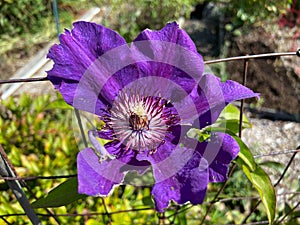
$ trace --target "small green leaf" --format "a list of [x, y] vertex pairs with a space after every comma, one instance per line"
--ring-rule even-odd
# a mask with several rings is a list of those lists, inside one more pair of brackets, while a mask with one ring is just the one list
[[55, 100], [49, 104], [46, 108], [47, 110], [52, 109], [73, 109], [73, 107], [67, 104], [64, 100], [65, 99], [59, 98]]
[[211, 135], [210, 132], [209, 132], [205, 130], [200, 130], [193, 128], [192, 128], [187, 132], [187, 136], [191, 138], [197, 139], [199, 142], [203, 142], [208, 139]]
[[148, 206], [153, 207], [154, 205], [153, 201], [151, 197], [152, 196], [146, 196], [142, 198], [142, 201], [144, 206]]
[[32, 207], [35, 208], [47, 208], [64, 206], [82, 198], [86, 197], [86, 195], [80, 194], [78, 192], [78, 183], [77, 178], [70, 178], [49, 192], [47, 196], [36, 201], [32, 203]]
[[[231, 104], [229, 104], [224, 108], [216, 122], [211, 126], [218, 127], [222, 127], [230, 130], [234, 133], [238, 133], [239, 129], [240, 119], [240, 110], [235, 106]], [[243, 115], [242, 124], [242, 129], [247, 128], [251, 128], [251, 124], [245, 115]]]
[[285, 167], [286, 166], [281, 163], [273, 161], [265, 161], [258, 164], [263, 167], [267, 167], [273, 169], [273, 170], [278, 172], [281, 173], [282, 173]]
[[0, 191], [5, 191], [9, 190], [9, 188], [7, 184], [8, 183], [0, 183]]

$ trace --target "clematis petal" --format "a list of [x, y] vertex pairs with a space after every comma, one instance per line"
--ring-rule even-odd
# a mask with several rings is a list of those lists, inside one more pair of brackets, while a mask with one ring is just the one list
[[[234, 101], [244, 99], [246, 98], [259, 97], [259, 94], [254, 92], [248, 88], [236, 82], [229, 80], [225, 82], [221, 82], [220, 78], [219, 78], [214, 75], [208, 74], [204, 75], [200, 81], [199, 86], [194, 88], [190, 95], [179, 104], [175, 106], [185, 109], [183, 121], [187, 120], [190, 121], [192, 120], [188, 118], [198, 119], [199, 124], [193, 124], [198, 128], [202, 128], [215, 122], [219, 115], [226, 105]], [[191, 106], [187, 105], [188, 99], [193, 99], [194, 107], [197, 109], [198, 115], [190, 114], [196, 111], [189, 110]]]
[[175, 22], [171, 22], [173, 23], [168, 23], [164, 28], [158, 31], [154, 31], [149, 29], [147, 29], [140, 33], [134, 41], [135, 42], [140, 41], [151, 40], [155, 40], [165, 42], [170, 42], [175, 43], [184, 47], [193, 52], [197, 52], [196, 46], [189, 36], [184, 30], [180, 29], [178, 24]]
[[107, 140], [113, 140], [113, 134], [114, 134], [112, 129], [103, 129], [97, 132], [99, 138], [101, 138]]
[[[175, 22], [172, 23], [169, 23], [162, 29], [158, 31], [154, 31], [147, 29], [140, 33], [137, 38], [133, 42], [131, 48], [136, 62], [141, 73], [147, 76], [158, 76], [170, 80], [180, 86], [189, 94], [193, 88], [199, 81], [204, 71], [204, 65], [202, 56], [198, 54], [195, 45], [186, 32], [179, 28], [179, 25]], [[163, 90], [167, 88], [170, 89], [169, 85], [161, 84], [157, 82], [158, 87], [160, 85], [164, 86]], [[167, 94], [169, 91], [165, 91]]]
[[116, 32], [101, 25], [81, 21], [73, 24], [74, 28], [70, 31], [66, 30], [64, 34], [60, 35], [60, 44], [52, 46], [48, 53], [47, 57], [53, 60], [55, 64], [52, 70], [48, 72], [48, 77], [51, 81], [55, 81], [54, 84], [58, 87], [60, 83], [58, 82], [65, 80], [79, 81], [88, 67], [101, 55], [110, 50], [119, 46], [126, 44], [126, 41]]
[[95, 196], [98, 195], [103, 196], [107, 196], [113, 189], [115, 185], [119, 185], [123, 180], [125, 174], [120, 171], [121, 167], [125, 165], [118, 160], [104, 161], [100, 163], [99, 158], [92, 149], [86, 148], [78, 153], [77, 159], [78, 181], [78, 192], [84, 194]]
[[154, 176], [156, 180], [163, 180], [156, 183], [153, 188], [152, 193], [155, 203], [157, 211], [162, 212], [168, 205], [171, 200], [175, 201], [179, 204], [183, 204], [189, 201], [193, 204], [198, 204], [202, 203], [205, 197], [207, 187], [208, 183], [208, 173], [207, 164], [206, 160], [202, 158], [200, 154], [195, 151], [193, 155], [190, 159], [177, 173], [170, 177], [166, 179], [162, 179], [165, 175], [165, 168], [158, 166], [158, 164], [153, 165], [153, 170]]
[[[197, 84], [197, 80], [194, 78], [184, 71], [180, 69], [180, 64], [179, 68], [173, 65], [165, 64], [167, 63], [155, 62], [151, 61], [149, 62], [138, 62], [137, 64], [139, 68], [140, 77], [149, 77], [153, 76], [153, 80], [158, 79], [155, 77], [159, 77], [159, 82], [155, 82], [155, 87], [159, 90], [161, 95], [166, 99], [170, 99], [173, 102], [179, 101], [189, 93], [190, 93]], [[198, 76], [197, 79], [201, 76], [201, 72], [197, 72]], [[148, 81], [144, 85], [148, 85], [152, 82]]]
[[212, 133], [209, 141], [207, 142], [199, 143], [196, 150], [208, 161], [209, 167], [209, 182], [224, 182], [228, 177], [229, 164], [236, 158], [238, 154], [240, 149], [238, 145], [234, 139], [230, 135], [222, 133]]
[[[127, 46], [125, 39], [121, 37], [118, 33], [103, 26], [94, 23], [84, 22], [80, 21], [73, 24], [74, 28], [70, 31], [66, 30], [64, 34], [60, 35], [60, 44], [57, 44], [51, 47], [47, 56], [55, 62], [52, 70], [48, 71], [48, 78], [62, 94], [67, 103], [73, 105], [74, 97], [76, 91], [84, 91], [82, 90], [77, 90], [79, 83], [92, 64], [101, 56], [107, 52], [120, 46]], [[99, 83], [101, 83], [101, 72], [104, 68], [99, 68], [99, 64], [94, 65], [89, 73], [95, 72], [93, 79], [88, 79], [87, 84], [82, 84], [95, 90], [95, 94], [99, 94]], [[94, 94], [90, 91], [90, 95], [85, 98], [88, 99]], [[116, 80], [114, 86], [119, 86]], [[84, 110], [94, 112], [94, 110], [88, 110]]]
[[225, 106], [230, 103], [234, 101], [249, 98], [255, 97], [259, 97], [259, 94], [254, 92], [250, 89], [234, 81], [228, 80], [224, 82], [221, 82], [220, 78], [210, 74], [207, 74], [201, 79], [200, 84], [202, 91], [201, 95], [205, 97], [207, 105], [202, 106], [201, 111], [200, 120], [205, 120], [205, 117], [209, 121], [207, 117], [211, 118], [210, 123], [214, 123]]

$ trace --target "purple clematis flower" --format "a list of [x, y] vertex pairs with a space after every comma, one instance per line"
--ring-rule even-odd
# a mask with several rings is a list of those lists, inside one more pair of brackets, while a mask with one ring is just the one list
[[[53, 70], [48, 71], [48, 78], [62, 95], [67, 103], [78, 109], [90, 112], [98, 116], [105, 124], [103, 129], [90, 131], [89, 134], [93, 147], [84, 149], [77, 156], [78, 179], [79, 185], [78, 189], [80, 193], [97, 196], [107, 196], [115, 186], [122, 183], [127, 172], [132, 171], [142, 174], [151, 167], [155, 181], [152, 191], [157, 211], [162, 212], [172, 200], [182, 205], [188, 201], [194, 204], [202, 203], [205, 197], [208, 182], [221, 182], [227, 179], [228, 168], [229, 164], [238, 154], [239, 148], [233, 138], [226, 134], [214, 133], [208, 141], [200, 143], [193, 139], [187, 137], [187, 131], [191, 128], [202, 128], [215, 122], [223, 108], [230, 102], [246, 98], [259, 97], [253, 91], [233, 81], [222, 82], [216, 76], [209, 74], [204, 74], [204, 63], [201, 55], [197, 53], [195, 45], [190, 38], [175, 22], [167, 24], [162, 30], [154, 31], [145, 29], [129, 46], [121, 36], [114, 31], [94, 23], [84, 22], [76, 22], [73, 29], [60, 35], [60, 44], [53, 45], [48, 55], [54, 62]], [[96, 136], [110, 141], [103, 146], [97, 142]]]

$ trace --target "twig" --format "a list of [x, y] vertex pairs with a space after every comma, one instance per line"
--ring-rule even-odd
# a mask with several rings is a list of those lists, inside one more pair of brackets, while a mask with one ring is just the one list
[[[106, 215], [106, 212], [94, 212], [92, 213], [76, 213], [70, 214], [72, 213], [60, 214], [56, 214], [56, 216], [65, 217], [69, 217], [86, 216], [91, 216]], [[117, 214], [124, 213], [125, 213], [141, 211], [154, 210], [154, 208], [153, 208], [148, 207], [148, 208], [133, 209], [125, 210], [120, 210], [113, 212], [108, 213], [111, 215]], [[26, 216], [26, 214], [20, 213], [15, 213], [13, 214], [6, 214], [0, 216], [3, 217], [17, 216]], [[48, 214], [38, 213], [37, 214], [37, 215], [46, 217], [50, 217], [52, 216]]]
[[[213, 60], [204, 61], [205, 64], [212, 64], [230, 61], [241, 60], [249, 59], [268, 58], [272, 57], [289, 56], [296, 56], [300, 57], [300, 50], [297, 50], [297, 52], [287, 52], [271, 53], [261, 54], [242, 56], [232, 57], [219, 59]], [[12, 83], [27, 82], [46, 81], [48, 80], [47, 76], [43, 77], [34, 78], [18, 79], [14, 79], [4, 80], [0, 80], [0, 84]]]
[[211, 64], [225, 62], [239, 60], [246, 60], [250, 59], [267, 58], [275, 57], [286, 56], [300, 56], [300, 50], [297, 50], [297, 52], [290, 52], [272, 53], [261, 54], [251, 55], [242, 56], [232, 57], [227, 58], [212, 60], [206, 61], [203, 63], [207, 64]]
[[300, 202], [298, 202], [293, 208], [282, 217], [282, 219], [274, 223], [280, 225], [281, 223], [282, 225], [282, 223], [288, 215], [292, 213], [296, 208], [297, 210], [297, 208], [300, 204]]
[[[241, 139], [242, 135], [242, 128], [243, 122], [244, 106], [244, 99], [242, 99], [241, 102], [240, 110], [239, 123], [239, 136]], [[244, 68], [242, 84], [244, 86], [246, 86], [246, 83], [248, 71], [248, 67], [249, 63], [248, 59], [245, 59], [244, 62]]]
[[[7, 180], [6, 182], [13, 192], [16, 198], [29, 218], [33, 225], [40, 225], [42, 224], [31, 206], [29, 201], [26, 196], [19, 182], [20, 181], [15, 180], [13, 181], [9, 181]], [[7, 162], [5, 158], [7, 158], [2, 155], [6, 155], [1, 145], [0, 146], [0, 175], [6, 177], [13, 177], [16, 175], [15, 174]]]
[[80, 131], [82, 138], [85, 148], [88, 148], [88, 145], [86, 137], [84, 131], [80, 115], [79, 110], [75, 108], [74, 110], [75, 112], [76, 117]]
[[0, 84], [16, 83], [25, 82], [35, 82], [44, 81], [48, 81], [48, 77], [47, 76], [45, 77], [29, 78], [12, 79], [4, 80], [0, 80]]
[[[207, 210], [205, 214], [200, 223], [202, 225], [205, 221], [205, 220], [209, 213], [212, 208], [214, 202], [217, 201], [218, 198], [221, 193], [224, 189], [228, 181], [228, 179], [227, 179], [217, 193], [214, 198], [210, 205], [209, 205]], [[240, 114], [239, 123], [239, 136], [241, 139], [242, 133], [242, 127], [243, 111], [243, 107], [244, 99], [242, 99], [241, 102]], [[244, 65], [243, 80], [243, 85], [247, 84], [246, 83], [246, 81], [248, 70], [248, 59], [245, 59]], [[230, 170], [228, 176], [228, 178], [231, 177], [231, 176], [237, 165], [235, 163]]]
[[68, 178], [77, 177], [77, 174], [70, 174], [72, 175], [67, 175], [51, 176], [39, 176], [23, 177], [0, 177], [0, 181], [2, 178], [2, 180], [6, 180], [10, 181], [15, 180], [24, 180], [22, 181], [28, 180], [26, 181], [30, 180], [45, 179], [45, 180], [50, 179], [52, 180], [57, 179]]
[[286, 154], [296, 153], [294, 152], [300, 152], [300, 149], [296, 149], [298, 150], [285, 150], [283, 151], [273, 152], [266, 154], [260, 154], [252, 156], [255, 158], [258, 158], [270, 156], [275, 156], [283, 154], [287, 155]]

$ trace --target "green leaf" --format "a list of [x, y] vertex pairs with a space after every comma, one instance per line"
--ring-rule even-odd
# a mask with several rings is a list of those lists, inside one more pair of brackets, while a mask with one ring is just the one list
[[240, 151], [238, 155], [240, 157], [237, 160], [241, 162], [243, 164], [248, 166], [251, 171], [255, 171], [257, 166], [257, 164], [256, 164], [253, 156], [250, 150], [246, 144], [237, 136], [235, 135], [234, 137], [231, 133], [231, 136], [235, 139], [238, 144], [240, 148]]
[[203, 142], [208, 139], [211, 135], [209, 131], [196, 129], [194, 128], [190, 129], [187, 133], [187, 135], [190, 139], [191, 138], [197, 139], [199, 142]]
[[204, 130], [211, 132], [223, 132], [228, 134], [232, 136], [236, 140], [239, 145], [240, 149], [239, 156], [236, 161], [239, 166], [240, 166], [247, 177], [259, 193], [261, 199], [268, 217], [269, 223], [272, 224], [274, 220], [275, 216], [276, 204], [276, 197], [274, 188], [271, 181], [269, 177], [266, 173], [260, 166], [256, 164], [252, 154], [246, 144], [236, 135], [230, 130], [225, 128], [209, 127]]
[[79, 194], [77, 189], [78, 185], [78, 183], [77, 178], [70, 178], [49, 192], [47, 196], [36, 201], [32, 203], [32, 207], [35, 208], [47, 208], [64, 206], [71, 203], [75, 201], [86, 197], [86, 195], [80, 194]]
[[265, 161], [258, 164], [263, 167], [267, 167], [273, 169], [273, 170], [278, 172], [281, 173], [282, 173], [285, 167], [285, 165], [281, 164], [283, 163], [272, 161]]
[[142, 198], [143, 205], [146, 206], [154, 207], [154, 204], [152, 199], [151, 196], [146, 196]]
[[0, 191], [5, 191], [9, 190], [9, 188], [7, 184], [8, 183], [0, 183]]
[[262, 202], [265, 208], [266, 213], [270, 224], [273, 224], [275, 216], [276, 206], [276, 197], [274, 188], [269, 177], [261, 167], [257, 166], [255, 171], [251, 171], [245, 164], [241, 165], [241, 166], [245, 174], [250, 181], [254, 186], [258, 192], [260, 196]]
[[[240, 110], [235, 106], [231, 104], [228, 104], [221, 113], [219, 117], [216, 122], [211, 126], [216, 127], [221, 127], [226, 128], [230, 130], [234, 133], [238, 133], [239, 132], [240, 116]], [[251, 128], [251, 124], [245, 115], [243, 115], [242, 120], [242, 129], [247, 128]]]
[[73, 107], [67, 104], [62, 98], [59, 98], [55, 100], [49, 104], [46, 108], [47, 110], [52, 109], [73, 109]]

